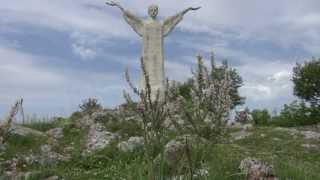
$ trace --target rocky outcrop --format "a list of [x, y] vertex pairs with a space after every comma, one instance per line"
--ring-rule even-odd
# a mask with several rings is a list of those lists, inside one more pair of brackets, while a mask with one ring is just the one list
[[28, 164], [38, 164], [46, 166], [47, 165], [54, 165], [59, 163], [60, 162], [67, 161], [71, 158], [69, 156], [60, 154], [56, 152], [53, 151], [51, 146], [46, 144], [47, 145], [42, 145], [40, 148], [40, 153], [36, 154], [33, 154], [26, 156], [23, 157], [24, 162]]
[[24, 127], [20, 125], [14, 124], [12, 124], [10, 128], [10, 133], [13, 134], [23, 136], [32, 135], [45, 137], [48, 136], [44, 133], [40, 131], [35, 130], [30, 128]]
[[46, 134], [50, 137], [56, 139], [56, 140], [62, 138], [63, 136], [63, 128], [53, 128], [55, 129], [51, 129], [47, 131], [46, 130]]
[[142, 137], [131, 137], [127, 140], [129, 141], [124, 141], [119, 143], [118, 146], [119, 149], [124, 152], [132, 152], [142, 148], [144, 145], [144, 138]]
[[[163, 158], [164, 162], [168, 165], [168, 167], [173, 169], [177, 168], [181, 162], [185, 161], [188, 155], [188, 153], [190, 153], [196, 148], [198, 148], [203, 145], [207, 143], [208, 142], [204, 139], [197, 136], [189, 135], [183, 135], [185, 136], [180, 136], [172, 140], [171, 140], [165, 145], [163, 154]], [[159, 155], [156, 160], [160, 160], [160, 156]]]
[[[196, 179], [208, 179], [209, 175], [209, 171], [206, 169], [198, 169], [197, 171], [196, 169], [193, 175], [193, 178]], [[180, 176], [175, 176], [169, 179], [174, 180], [183, 180], [190, 179], [190, 175], [178, 175]]]
[[250, 157], [241, 161], [239, 168], [243, 174], [244, 173], [248, 178], [248, 180], [258, 180], [262, 179], [267, 180], [276, 180], [278, 179], [275, 175], [273, 166], [266, 163], [258, 160], [254, 158], [250, 158]]
[[232, 137], [231, 141], [244, 139], [252, 135], [252, 133], [244, 130], [242, 130], [237, 132], [231, 133], [231, 139]]
[[275, 128], [275, 130], [288, 132], [292, 137], [296, 138], [300, 135], [301, 135], [306, 139], [320, 139], [320, 133], [318, 132], [307, 130], [300, 130], [293, 128], [286, 128], [279, 127]]
[[314, 150], [320, 149], [319, 148], [319, 146], [315, 144], [302, 144], [301, 146], [307, 149]]
[[95, 123], [90, 126], [90, 127], [87, 139], [87, 145], [86, 143], [87, 151], [89, 153], [94, 151], [103, 149], [107, 147], [113, 142], [118, 139], [118, 135], [114, 133], [108, 132], [102, 124], [98, 123]]
[[305, 138], [306, 139], [320, 139], [320, 133], [312, 131], [300, 131], [300, 135], [301, 133]]
[[84, 115], [83, 117], [79, 119], [75, 122], [75, 126], [80, 129], [88, 129], [88, 133], [86, 139], [86, 149], [84, 150], [84, 154], [89, 153], [91, 153], [98, 150], [101, 150], [107, 147], [117, 140], [119, 137], [119, 135], [115, 133], [109, 132], [106, 127], [108, 122], [114, 117], [117, 117], [117, 112], [119, 111], [113, 110], [109, 110], [103, 109], [105, 110], [100, 110], [89, 115]]

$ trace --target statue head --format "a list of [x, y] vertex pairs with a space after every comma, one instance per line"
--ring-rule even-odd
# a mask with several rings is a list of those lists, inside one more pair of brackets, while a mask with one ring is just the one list
[[156, 18], [158, 14], [158, 11], [159, 9], [157, 5], [151, 5], [150, 7], [149, 5], [148, 12], [149, 16], [153, 19], [157, 19]]

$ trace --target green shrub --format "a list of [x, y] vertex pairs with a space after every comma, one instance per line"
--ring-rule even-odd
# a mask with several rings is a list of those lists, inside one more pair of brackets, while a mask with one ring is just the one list
[[281, 110], [280, 115], [276, 116], [272, 118], [271, 124], [276, 126], [291, 127], [308, 125], [312, 125], [320, 122], [319, 110], [315, 109], [316, 108], [309, 107], [303, 102], [294, 101], [293, 103], [289, 104], [290, 105], [285, 104], [283, 109]]
[[84, 100], [80, 106], [79, 104], [79, 108], [80, 108], [82, 113], [90, 115], [98, 110], [101, 110], [102, 108], [101, 104], [99, 104], [97, 99], [93, 98], [89, 98], [85, 100]]
[[69, 121], [75, 121], [81, 118], [83, 117], [81, 116], [83, 116], [81, 112], [77, 111], [73, 113], [72, 114], [69, 119], [71, 120]]
[[264, 109], [262, 110], [256, 109], [251, 112], [252, 118], [254, 122], [255, 125], [258, 126], [264, 126], [268, 125], [271, 119], [271, 117], [268, 111], [269, 110]]

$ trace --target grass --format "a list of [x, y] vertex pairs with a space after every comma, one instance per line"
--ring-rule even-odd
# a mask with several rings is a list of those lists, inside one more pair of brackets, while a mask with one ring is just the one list
[[8, 159], [15, 157], [18, 154], [23, 154], [31, 152], [35, 152], [35, 153], [39, 152], [40, 148], [40, 146], [44, 144], [47, 140], [45, 137], [33, 136], [34, 135], [21, 136], [17, 135], [13, 135], [9, 137], [8, 142], [6, 147], [6, 151], [4, 151], [3, 158]]
[[23, 125], [25, 127], [31, 128], [42, 132], [45, 132], [51, 129], [58, 127], [64, 127], [70, 124], [71, 124], [70, 117], [70, 119], [64, 118], [58, 118], [53, 120], [51, 119], [43, 119], [35, 118], [27, 121], [29, 122], [21, 125]]
[[[217, 180], [236, 180], [247, 179], [240, 173], [238, 168], [241, 160], [248, 157], [255, 157], [274, 165], [275, 171], [280, 179], [305, 180], [309, 180], [320, 179], [320, 154], [319, 150], [306, 149], [300, 145], [305, 144], [315, 144], [320, 146], [320, 140], [307, 140], [300, 136], [294, 138], [288, 132], [277, 130], [272, 127], [260, 127], [252, 130], [252, 135], [244, 139], [228, 144], [220, 144], [209, 146], [202, 155], [203, 165], [208, 168], [210, 175], [208, 179]], [[143, 157], [143, 151], [128, 153], [119, 152], [115, 144], [108, 148], [88, 156], [82, 156], [81, 153], [84, 147], [86, 131], [64, 122], [64, 137], [60, 140], [55, 148], [56, 152], [63, 152], [63, 148], [69, 146], [73, 146], [72, 158], [69, 162], [65, 162], [52, 166], [27, 166], [24, 170], [38, 172], [33, 179], [42, 178], [54, 174], [69, 180], [83, 180], [87, 179], [91, 180], [106, 179], [114, 180], [123, 179], [147, 179], [145, 170], [147, 167]], [[41, 145], [46, 143], [47, 139], [31, 136], [22, 137], [20, 136], [11, 136], [6, 150], [0, 157], [5, 160], [13, 158], [17, 154], [25, 154], [31, 151], [38, 152]], [[57, 127], [61, 125], [60, 123], [49, 124], [34, 124], [31, 126], [43, 131], [53, 127]]]

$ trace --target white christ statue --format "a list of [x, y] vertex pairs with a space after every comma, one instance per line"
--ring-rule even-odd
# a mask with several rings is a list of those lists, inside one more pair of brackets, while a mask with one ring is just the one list
[[[190, 7], [175, 15], [167, 18], [162, 21], [157, 20], [158, 11], [159, 9], [157, 5], [152, 5], [148, 7], [148, 12], [150, 19], [144, 21], [130, 12], [114, 1], [106, 2], [107, 5], [118, 7], [123, 13], [123, 16], [126, 21], [133, 29], [138, 35], [142, 37], [143, 43], [143, 53], [142, 57], [144, 66], [146, 71], [148, 75], [151, 88], [151, 96], [154, 100], [158, 91], [162, 97], [165, 86], [164, 60], [163, 47], [163, 43], [164, 39], [175, 27], [183, 18], [186, 13], [192, 10], [197, 10], [201, 7], [194, 8]], [[140, 82], [140, 90], [145, 89], [145, 79], [141, 73]]]

